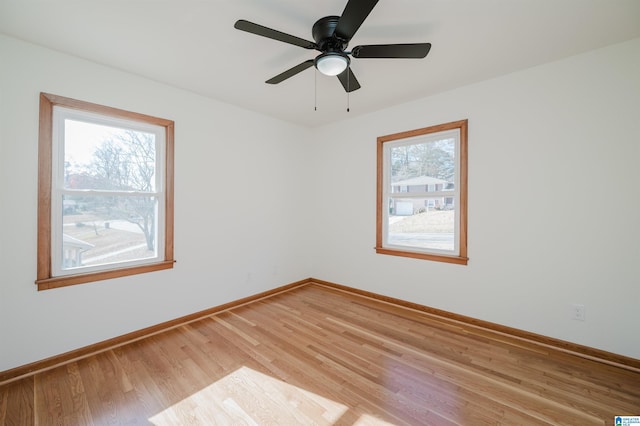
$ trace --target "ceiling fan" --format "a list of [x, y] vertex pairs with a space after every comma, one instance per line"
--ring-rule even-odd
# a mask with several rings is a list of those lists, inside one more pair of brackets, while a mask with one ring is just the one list
[[344, 10], [341, 16], [327, 16], [320, 19], [313, 25], [312, 30], [313, 42], [244, 20], [238, 20], [233, 27], [237, 29], [311, 50], [316, 50], [322, 53], [313, 59], [307, 60], [285, 71], [266, 81], [269, 84], [277, 84], [309, 68], [314, 65], [322, 74], [330, 76], [337, 76], [346, 91], [351, 92], [361, 87], [350, 67], [350, 56], [354, 58], [425, 58], [431, 47], [431, 43], [364, 45], [354, 47], [351, 51], [346, 51], [349, 42], [375, 6], [379, 0], [348, 0]]

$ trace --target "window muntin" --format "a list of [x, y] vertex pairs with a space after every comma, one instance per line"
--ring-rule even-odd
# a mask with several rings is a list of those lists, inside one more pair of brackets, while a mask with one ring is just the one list
[[166, 120], [52, 95], [42, 94], [39, 172], [38, 287], [44, 289], [173, 267], [173, 121]]
[[378, 210], [376, 251], [380, 253], [466, 264], [466, 232], [467, 120], [377, 138], [378, 140]]

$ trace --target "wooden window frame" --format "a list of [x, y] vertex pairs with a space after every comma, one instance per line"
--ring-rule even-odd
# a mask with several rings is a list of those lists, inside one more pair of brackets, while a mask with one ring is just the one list
[[[173, 228], [174, 216], [174, 121], [78, 100], [46, 93], [40, 93], [38, 165], [38, 209], [37, 238], [37, 277], [35, 282], [39, 290], [44, 290], [149, 272], [173, 268], [174, 260], [173, 256], [174, 242]], [[164, 127], [165, 131], [164, 186], [165, 219], [164, 226], [164, 253], [162, 261], [126, 267], [116, 267], [103, 271], [80, 273], [74, 275], [54, 276], [51, 261], [52, 257], [51, 236], [52, 204], [53, 120], [53, 110], [57, 106], [95, 113], [115, 118], [137, 121]]]
[[[428, 127], [377, 137], [377, 161], [376, 244], [375, 249], [377, 253], [398, 256], [435, 261], [464, 265], [468, 264], [467, 249], [467, 239], [468, 167], [468, 120], [461, 120]], [[456, 129], [459, 129], [460, 134], [459, 139], [460, 144], [459, 151], [458, 177], [460, 186], [459, 190], [458, 223], [458, 235], [454, 236], [458, 243], [458, 255], [450, 255], [427, 252], [429, 251], [392, 248], [384, 246], [384, 221], [385, 215], [383, 209], [386, 204], [384, 199], [384, 187], [386, 168], [384, 162], [385, 143]]]

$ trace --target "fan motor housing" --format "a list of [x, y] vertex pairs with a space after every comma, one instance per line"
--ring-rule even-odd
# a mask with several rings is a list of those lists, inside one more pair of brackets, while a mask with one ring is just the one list
[[328, 16], [320, 19], [312, 26], [312, 36], [321, 51], [325, 52], [328, 51], [342, 51], [347, 47], [348, 41], [339, 39], [340, 38], [335, 37], [334, 32], [340, 18], [339, 16]]

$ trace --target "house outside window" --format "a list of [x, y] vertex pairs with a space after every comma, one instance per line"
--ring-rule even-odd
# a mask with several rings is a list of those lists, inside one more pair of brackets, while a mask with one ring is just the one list
[[455, 122], [379, 137], [377, 141], [377, 215], [376, 248], [377, 253], [462, 264], [467, 264], [467, 120]]
[[173, 264], [173, 126], [172, 121], [53, 95], [41, 94], [40, 113], [38, 232], [38, 276], [36, 282], [40, 290], [171, 268]]

